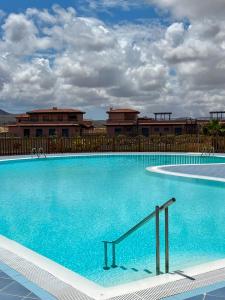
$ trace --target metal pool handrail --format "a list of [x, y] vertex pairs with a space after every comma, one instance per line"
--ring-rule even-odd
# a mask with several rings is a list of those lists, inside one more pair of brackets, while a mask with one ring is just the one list
[[39, 158], [42, 154], [46, 159], [46, 154], [43, 149], [44, 148], [39, 148], [38, 151], [38, 156]]
[[32, 148], [31, 152], [32, 158], [34, 155], [37, 156], [37, 158], [40, 158], [42, 154], [46, 159], [47, 156], [43, 149], [44, 148], [39, 147], [41, 148], [38, 148], [38, 151], [36, 148]]
[[116, 245], [120, 243], [129, 236], [144, 225], [145, 224], [155, 217], [156, 231], [156, 274], [159, 275], [160, 273], [160, 229], [159, 231], [160, 225], [160, 221], [159, 216], [160, 212], [165, 211], [165, 272], [169, 274], [169, 206], [170, 206], [177, 201], [174, 197], [166, 202], [161, 206], [156, 206], [154, 211], [134, 226], [125, 233], [115, 240], [113, 241], [103, 241], [104, 245], [104, 265], [103, 269], [105, 270], [109, 270], [110, 268], [108, 265], [108, 244], [112, 244], [112, 263], [111, 268], [116, 268], [117, 267], [116, 262]]
[[37, 149], [36, 148], [32, 148], [31, 152], [32, 158], [35, 154], [35, 156], [38, 156]]
[[203, 149], [202, 154], [201, 152], [201, 156], [208, 155], [210, 156], [212, 154], [214, 157], [215, 153], [215, 148], [213, 146], [209, 146], [209, 149], [206, 145]]

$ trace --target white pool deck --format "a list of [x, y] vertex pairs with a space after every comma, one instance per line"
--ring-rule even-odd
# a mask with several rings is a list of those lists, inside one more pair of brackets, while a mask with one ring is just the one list
[[[0, 235], [0, 261], [7, 265], [21, 274], [27, 279], [46, 291], [56, 299], [61, 300], [88, 300], [92, 299], [97, 300], [105, 299], [112, 300], [133, 300], [162, 299], [169, 296], [174, 296], [178, 294], [220, 282], [225, 281], [225, 259], [207, 263], [183, 270], [181, 273], [171, 273], [136, 281], [130, 283], [107, 288], [98, 285], [52, 261], [28, 249], [17, 243]], [[212, 180], [225, 182], [225, 164], [208, 164], [206, 165], [187, 165], [165, 166], [153, 167], [147, 168], [147, 171], [170, 175]], [[157, 154], [178, 155], [200, 155], [191, 153], [107, 153], [89, 154], [80, 154], [48, 155], [48, 157], [55, 157], [85, 155], [130, 155], [134, 154], [141, 155]], [[0, 157], [0, 161], [24, 159], [30, 159], [30, 156], [18, 156]], [[225, 154], [216, 154], [216, 156], [225, 157]]]

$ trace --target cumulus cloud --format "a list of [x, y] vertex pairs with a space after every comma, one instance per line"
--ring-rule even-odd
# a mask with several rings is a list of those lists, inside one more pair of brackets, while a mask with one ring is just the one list
[[0, 62], [0, 91], [2, 91], [5, 85], [6, 84], [10, 82], [11, 78], [10, 71], [8, 67], [4, 61], [2, 59]]
[[[225, 21], [209, 17], [199, 21], [194, 17], [188, 26], [181, 21], [175, 21], [167, 27], [150, 23], [135, 24], [129, 23], [114, 25], [108, 25], [97, 18], [79, 16], [73, 8], [65, 9], [59, 6], [54, 6], [52, 10], [40, 10], [33, 8], [19, 14], [10, 14], [1, 20], [2, 34], [0, 41], [0, 106], [10, 108], [15, 112], [15, 106], [18, 111], [27, 110], [34, 107], [61, 106], [70, 106], [84, 109], [93, 110], [98, 106], [106, 109], [110, 106], [133, 106], [148, 114], [157, 110], [172, 110], [178, 115], [202, 115], [215, 108], [222, 109], [225, 93]], [[161, 7], [171, 8], [177, 15], [182, 16], [179, 3], [175, 8], [176, 1], [158, 0]], [[109, 2], [102, 0], [101, 4], [116, 5], [127, 2], [114, 0]], [[96, 1], [88, 1], [92, 4]]]
[[175, 16], [183, 18], [183, 17], [187, 17], [191, 19], [206, 18], [213, 18], [218, 19], [220, 16], [220, 18], [224, 18], [225, 14], [225, 1], [223, 0], [146, 0], [150, 3], [153, 3], [158, 6], [159, 6], [164, 9], [169, 9]]
[[0, 44], [0, 49], [3, 53], [3, 51], [9, 52], [16, 55], [25, 55], [23, 54], [29, 55], [37, 50], [44, 49], [49, 47], [48, 38], [44, 37], [42, 38], [38, 36], [38, 30], [33, 21], [27, 18], [27, 16], [23, 14], [10, 14], [2, 26], [3, 31], [3, 35], [2, 40]]

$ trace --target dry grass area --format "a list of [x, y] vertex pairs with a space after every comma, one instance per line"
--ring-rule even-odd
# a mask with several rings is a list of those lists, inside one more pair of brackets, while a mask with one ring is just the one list
[[94, 128], [93, 133], [94, 134], [99, 135], [97, 134], [102, 135], [106, 135], [106, 128], [102, 127], [104, 128]]
[[0, 127], [0, 133], [7, 133], [8, 132], [8, 128], [6, 127]]

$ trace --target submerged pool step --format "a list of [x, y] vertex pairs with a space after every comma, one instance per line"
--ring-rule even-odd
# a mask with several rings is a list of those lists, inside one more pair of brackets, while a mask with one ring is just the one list
[[109, 287], [114, 286], [117, 281], [120, 280], [120, 282], [126, 283], [139, 280], [146, 278], [150, 278], [156, 275], [154, 268], [154, 265], [150, 266], [143, 267], [143, 265], [141, 264], [137, 264], [137, 266], [134, 262], [134, 264], [118, 264], [117, 268], [112, 268], [108, 271], [103, 273], [104, 277], [100, 271], [98, 274], [94, 273], [88, 277], [90, 278], [94, 278], [95, 279], [99, 277], [102, 281], [104, 286]]
[[140, 269], [142, 270], [133, 267], [129, 268], [131, 267], [119, 266], [119, 268], [125, 271], [130, 271], [131, 270], [135, 272], [144, 272], [148, 274], [153, 274], [153, 272], [147, 269], [142, 269], [144, 270]]

